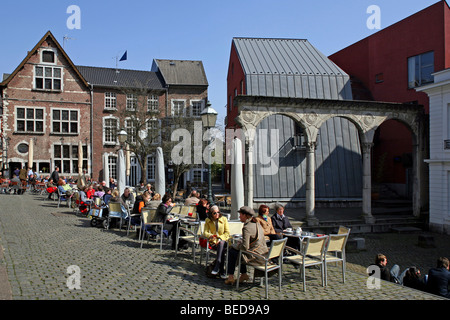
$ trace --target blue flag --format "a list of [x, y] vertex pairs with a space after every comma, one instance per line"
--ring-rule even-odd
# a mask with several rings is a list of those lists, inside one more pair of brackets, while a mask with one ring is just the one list
[[125, 51], [125, 52], [122, 57], [121, 57], [119, 61], [122, 61], [127, 60], [127, 51]]

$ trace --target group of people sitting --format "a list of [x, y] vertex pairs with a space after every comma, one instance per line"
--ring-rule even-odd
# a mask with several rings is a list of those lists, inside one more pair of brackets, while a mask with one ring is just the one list
[[[419, 268], [412, 266], [406, 269], [400, 274], [400, 267], [396, 264], [390, 269], [387, 265], [387, 257], [383, 254], [377, 254], [375, 258], [375, 263], [371, 266], [376, 266], [379, 271], [378, 276], [379, 274], [380, 279], [400, 284], [415, 289], [424, 291], [447, 298], [450, 298], [450, 292], [448, 288], [450, 281], [450, 270], [449, 272], [450, 264], [449, 259], [445, 257], [439, 257], [435, 268], [431, 268], [426, 275], [422, 276]], [[371, 267], [372, 272], [368, 274], [373, 277], [376, 273], [375, 270]]]

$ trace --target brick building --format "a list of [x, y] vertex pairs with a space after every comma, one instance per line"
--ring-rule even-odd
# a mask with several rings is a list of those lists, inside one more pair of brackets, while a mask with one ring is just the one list
[[[164, 127], [171, 126], [170, 120], [179, 117], [191, 117], [200, 119], [200, 115], [208, 99], [208, 84], [202, 62], [182, 60], [154, 60], [151, 71], [81, 66], [75, 66], [49, 30], [11, 74], [5, 75], [0, 85], [1, 134], [2, 168], [9, 173], [17, 167], [28, 166], [29, 143], [33, 143], [33, 170], [50, 174], [57, 165], [63, 175], [77, 177], [78, 173], [78, 146], [81, 141], [83, 153], [83, 167], [94, 180], [106, 180], [110, 177], [117, 177], [116, 168], [118, 144], [117, 133], [122, 129], [127, 131], [131, 143], [136, 137], [136, 132], [145, 135], [152, 131], [157, 133], [149, 143], [155, 148], [162, 143], [161, 131]], [[131, 154], [131, 170], [128, 183], [135, 186], [141, 180], [143, 172], [135, 154]], [[201, 165], [184, 175], [181, 182], [182, 186], [191, 181], [201, 182], [205, 180], [203, 166]], [[142, 161], [147, 181], [152, 182], [155, 177], [155, 157], [150, 154]], [[137, 128], [134, 119], [145, 119], [145, 128]], [[170, 183], [170, 169], [168, 179]]]
[[83, 167], [87, 169], [90, 165], [90, 156], [89, 152], [90, 140], [89, 131], [84, 129], [90, 127], [90, 93], [88, 84], [82, 76], [49, 30], [42, 38], [29, 52], [17, 68], [10, 75], [4, 75], [4, 79], [0, 84], [0, 89], [2, 100], [2, 119], [3, 169], [9, 168], [9, 174], [17, 167], [27, 167], [30, 144], [33, 144], [33, 169], [44, 174], [49, 174], [58, 165], [62, 174], [68, 176], [78, 174], [78, 144], [81, 140], [83, 151]]
[[[108, 180], [110, 176], [117, 179], [116, 165], [117, 161], [117, 151], [119, 144], [117, 133], [122, 129], [126, 130], [131, 143], [136, 143], [135, 131], [141, 120], [132, 120], [133, 116], [147, 119], [149, 127], [154, 127], [160, 129], [161, 123], [160, 118], [166, 117], [165, 103], [166, 97], [166, 89], [163, 84], [160, 74], [148, 71], [93, 67], [77, 66], [90, 85], [92, 92], [92, 126], [90, 130], [93, 136], [92, 167], [92, 176], [97, 181]], [[137, 185], [141, 178], [141, 168], [136, 158], [132, 156], [129, 181], [131, 185]], [[150, 155], [147, 160], [147, 181], [154, 181], [154, 157]]]

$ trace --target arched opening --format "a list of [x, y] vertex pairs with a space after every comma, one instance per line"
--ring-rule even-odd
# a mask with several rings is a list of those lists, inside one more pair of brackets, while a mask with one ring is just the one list
[[315, 193], [316, 201], [355, 201], [360, 202], [362, 197], [362, 157], [358, 127], [349, 119], [342, 117], [332, 117], [323, 123], [320, 128], [317, 138], [317, 144], [315, 152]]
[[[304, 202], [306, 198], [307, 167], [305, 142], [307, 138], [301, 125], [287, 115], [281, 114], [275, 114], [264, 118], [256, 128], [256, 140], [254, 154], [253, 197], [255, 202]], [[314, 188], [316, 201], [332, 202], [351, 201], [361, 202], [362, 196], [362, 158], [358, 128], [352, 121], [343, 117], [335, 117], [329, 119], [322, 124], [319, 131], [315, 153], [315, 181]], [[264, 175], [264, 169], [271, 165], [276, 166], [276, 170]]]
[[413, 135], [410, 128], [402, 122], [393, 118], [384, 122], [376, 129], [373, 140], [372, 159], [372, 200], [380, 202], [389, 200], [412, 201], [413, 189]]

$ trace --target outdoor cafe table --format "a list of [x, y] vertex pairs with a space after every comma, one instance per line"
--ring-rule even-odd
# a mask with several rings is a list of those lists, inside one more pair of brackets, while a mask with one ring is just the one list
[[309, 238], [319, 236], [318, 234], [311, 232], [306, 231], [302, 231], [299, 233], [298, 234], [295, 230], [289, 231], [284, 230], [282, 233], [284, 236], [292, 238], [298, 238], [300, 242], [301, 246], [303, 244], [303, 240], [307, 238]]

